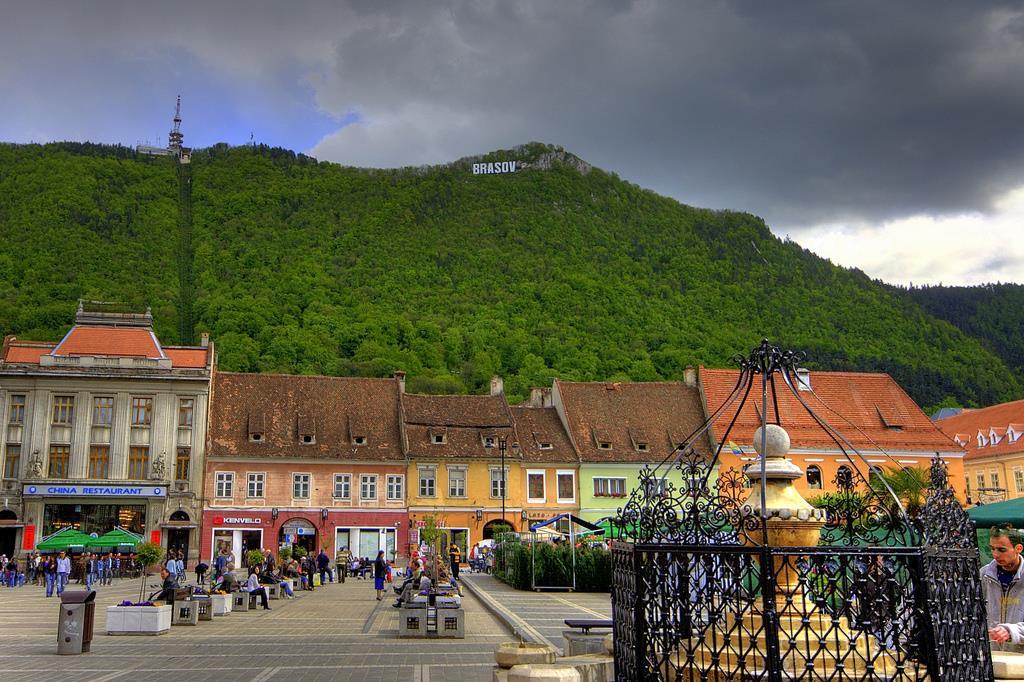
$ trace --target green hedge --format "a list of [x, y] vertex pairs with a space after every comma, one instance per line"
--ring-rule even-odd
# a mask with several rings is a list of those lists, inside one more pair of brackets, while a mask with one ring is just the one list
[[[571, 547], [566, 544], [554, 545], [543, 542], [534, 544], [535, 555], [531, 558], [531, 547], [530, 543], [505, 542], [496, 554], [495, 576], [517, 589], [528, 590], [535, 584], [541, 587], [571, 587], [573, 560]], [[576, 591], [599, 592], [610, 592], [611, 576], [611, 553], [604, 547], [589, 548], [581, 547], [576, 549]], [[536, 570], [536, 579], [531, 582], [532, 570]]]

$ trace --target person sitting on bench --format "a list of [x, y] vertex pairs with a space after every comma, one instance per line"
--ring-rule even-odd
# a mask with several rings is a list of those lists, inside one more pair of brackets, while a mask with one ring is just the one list
[[168, 603], [173, 603], [175, 590], [177, 587], [177, 583], [175, 577], [174, 578], [165, 566], [164, 568], [161, 568], [160, 574], [163, 581], [161, 591], [157, 594], [155, 598], [151, 598], [151, 601], [162, 601]]
[[244, 590], [251, 595], [259, 595], [261, 603], [264, 610], [270, 610], [266, 589], [260, 585], [259, 581], [258, 568], [254, 566], [250, 570], [249, 576]]
[[228, 593], [234, 592], [237, 588], [238, 584], [233, 573], [234, 567], [234, 563], [228, 563], [220, 577], [220, 581], [213, 588]]

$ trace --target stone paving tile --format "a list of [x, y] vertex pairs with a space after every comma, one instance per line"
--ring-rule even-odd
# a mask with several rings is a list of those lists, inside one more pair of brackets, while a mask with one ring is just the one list
[[474, 682], [491, 680], [495, 646], [511, 639], [510, 632], [471, 595], [465, 596], [467, 638], [443, 640], [397, 639], [398, 612], [389, 601], [376, 602], [371, 584], [357, 581], [301, 593], [292, 601], [271, 600], [272, 610], [237, 613], [192, 627], [175, 625], [168, 634], [156, 637], [114, 637], [105, 635], [105, 608], [122, 600], [138, 598], [139, 581], [124, 581], [98, 591], [93, 652], [79, 656], [60, 657], [55, 654], [59, 600], [45, 598], [43, 588], [32, 586], [0, 592], [0, 679], [45, 681], [59, 678], [61, 682], [131, 680], [187, 682], [243, 680], [305, 682], [312, 680]]
[[566, 628], [564, 619], [611, 619], [611, 602], [609, 593], [562, 592], [544, 591], [540, 592], [516, 590], [488, 574], [470, 573], [462, 576], [467, 592], [473, 591], [482, 593], [482, 597], [493, 607], [504, 613], [513, 624], [521, 623], [527, 626], [524, 638], [534, 640], [538, 638], [528, 636], [534, 634], [544, 641], [561, 649], [565, 645], [562, 633]]

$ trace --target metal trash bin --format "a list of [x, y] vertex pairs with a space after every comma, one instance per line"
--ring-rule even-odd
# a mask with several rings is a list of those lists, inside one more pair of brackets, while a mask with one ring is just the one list
[[96, 591], [65, 591], [61, 596], [61, 608], [58, 623], [57, 644], [58, 642], [57, 654], [62, 655], [78, 654], [90, 651], [93, 633]]

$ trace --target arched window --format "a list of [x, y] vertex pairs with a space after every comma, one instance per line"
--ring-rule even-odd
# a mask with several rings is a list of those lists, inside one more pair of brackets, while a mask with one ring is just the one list
[[807, 467], [806, 474], [807, 483], [809, 489], [817, 490], [822, 488], [821, 470], [818, 466], [812, 465]]
[[853, 471], [846, 465], [839, 465], [836, 478], [837, 486], [841, 489], [852, 489], [855, 485]]
[[170, 515], [169, 520], [172, 521], [182, 521], [186, 522], [191, 520], [188, 513], [182, 510], [177, 510]]
[[869, 477], [876, 477], [880, 478], [884, 475], [882, 470], [879, 466], [873, 465], [869, 467]]
[[17, 520], [17, 514], [12, 510], [8, 509], [0, 510], [0, 520]]

